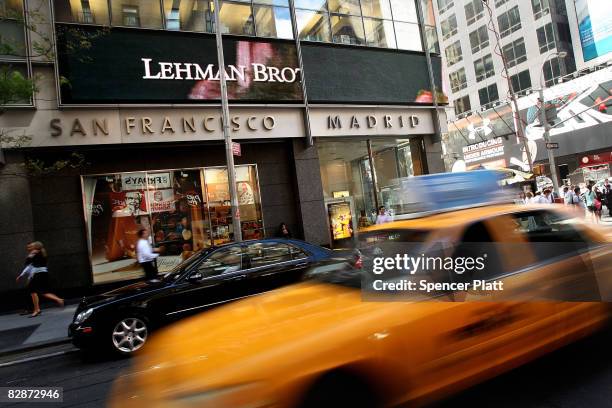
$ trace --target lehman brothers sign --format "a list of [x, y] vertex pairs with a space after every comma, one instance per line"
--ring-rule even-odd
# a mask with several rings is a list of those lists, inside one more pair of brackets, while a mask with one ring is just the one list
[[[79, 27], [79, 35], [75, 38], [74, 30], [68, 30], [64, 24], [58, 23], [56, 27], [58, 35], [58, 71], [60, 78], [66, 78], [61, 87], [61, 101], [63, 105], [95, 104], [188, 103], [200, 103], [220, 100], [220, 76], [214, 35], [179, 32], [129, 30], [114, 28], [91, 37], [91, 46], [75, 51], [69, 49], [71, 43], [79, 43], [84, 32], [97, 31], [95, 27]], [[229, 99], [238, 102], [301, 102], [300, 72], [294, 43], [285, 41], [241, 38], [224, 38], [223, 43]]]

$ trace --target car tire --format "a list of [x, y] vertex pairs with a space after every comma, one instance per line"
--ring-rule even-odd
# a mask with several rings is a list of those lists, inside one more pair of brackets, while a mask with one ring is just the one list
[[145, 345], [150, 334], [150, 326], [148, 320], [142, 316], [135, 314], [128, 314], [121, 318], [114, 321], [110, 326], [109, 346], [113, 353], [122, 356], [129, 356], [141, 350]]
[[333, 408], [341, 407], [362, 408], [377, 408], [382, 406], [378, 395], [368, 383], [359, 377], [348, 373], [334, 373], [336, 372], [325, 375], [314, 384], [305, 396], [300, 408]]

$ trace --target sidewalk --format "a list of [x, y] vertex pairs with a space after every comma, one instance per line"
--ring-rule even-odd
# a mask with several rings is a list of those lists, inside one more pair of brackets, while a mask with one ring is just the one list
[[42, 314], [34, 318], [28, 318], [29, 315], [22, 316], [15, 312], [11, 314], [4, 314], [0, 315], [0, 355], [45, 345], [56, 344], [69, 341], [68, 332], [68, 327], [72, 320], [77, 304], [67, 305], [64, 309], [51, 306], [43, 309]]

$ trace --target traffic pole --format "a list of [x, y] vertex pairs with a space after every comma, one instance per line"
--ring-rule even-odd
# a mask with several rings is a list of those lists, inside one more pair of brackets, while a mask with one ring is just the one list
[[225, 147], [229, 188], [230, 195], [231, 211], [234, 239], [235, 242], [242, 242], [242, 235], [236, 183], [236, 179], [232, 146], [232, 141], [229, 122], [230, 122], [226, 79], [222, 37], [219, 8], [219, 0], [214, 0], [214, 10], [215, 30], [219, 75], [221, 94], [222, 116], [222, 125]]
[[543, 86], [540, 86], [539, 93], [539, 97], [541, 105], [540, 108], [540, 121], [544, 131], [544, 136], [543, 136], [547, 152], [551, 176], [554, 192], [558, 195], [560, 195], [558, 178], [556, 164], [554, 155], [553, 150], [548, 147], [550, 142], [549, 131], [549, 127], [548, 122], [546, 116], [545, 101], [544, 96], [544, 90]]

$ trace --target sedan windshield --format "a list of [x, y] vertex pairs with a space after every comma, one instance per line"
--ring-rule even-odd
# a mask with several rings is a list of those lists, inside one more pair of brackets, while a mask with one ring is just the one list
[[187, 270], [195, 261], [199, 259], [204, 255], [210, 252], [212, 248], [207, 248], [209, 249], [204, 249], [196, 252], [184, 261], [177, 265], [164, 275], [162, 279], [165, 281], [174, 281], [183, 274], [183, 272]]

